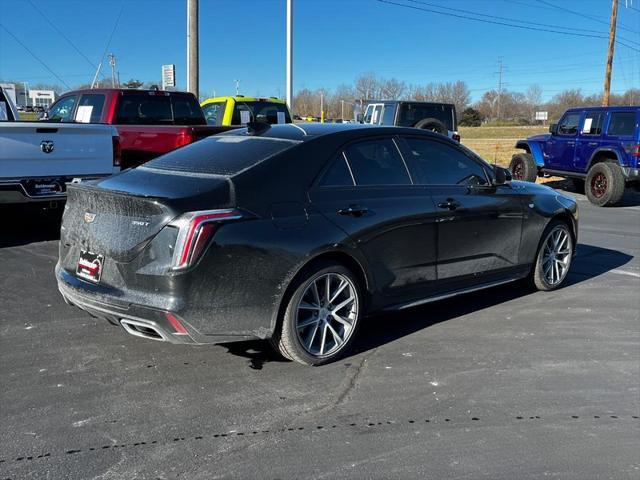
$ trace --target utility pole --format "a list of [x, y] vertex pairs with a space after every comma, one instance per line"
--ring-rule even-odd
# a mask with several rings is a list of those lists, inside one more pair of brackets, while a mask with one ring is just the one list
[[27, 106], [28, 104], [28, 82], [22, 82], [24, 85], [24, 106]]
[[240, 95], [239, 94], [240, 84], [240, 80], [235, 80], [236, 88], [236, 96]]
[[612, 0], [612, 10], [610, 24], [609, 41], [604, 85], [603, 106], [609, 106], [610, 98], [611, 76], [615, 42], [618, 0]]
[[116, 62], [116, 58], [114, 54], [110, 53], [109, 55], [108, 53], [109, 64], [111, 68], [112, 80], [112, 88], [116, 88], [116, 79], [115, 72]]
[[324, 100], [324, 93], [322, 92], [320, 92], [320, 119], [321, 123], [324, 123], [324, 104], [323, 106]]
[[498, 87], [497, 110], [497, 119], [500, 119], [501, 111], [502, 90], [503, 84], [502, 85], [503, 66], [502, 59], [498, 59], [498, 72], [494, 72], [498, 74]]
[[199, 0], [187, 0], [187, 75], [188, 91], [192, 93], [199, 99], [199, 29], [198, 12], [199, 8], [198, 3]]
[[286, 103], [292, 113], [293, 111], [293, 70], [292, 72], [293, 64], [293, 44], [292, 46], [293, 38], [293, 0], [287, 0], [286, 7]]
[[344, 123], [344, 100], [341, 100], [341, 119]]

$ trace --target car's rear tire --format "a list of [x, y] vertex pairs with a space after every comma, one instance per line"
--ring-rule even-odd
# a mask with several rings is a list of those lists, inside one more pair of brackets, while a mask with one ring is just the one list
[[536, 289], [543, 291], [549, 291], [560, 287], [566, 278], [573, 258], [574, 242], [570, 229], [566, 222], [559, 220], [552, 220], [545, 229], [542, 235], [535, 261], [531, 274], [531, 280]]
[[594, 165], [589, 169], [586, 180], [585, 191], [587, 197], [592, 204], [599, 206], [611, 206], [615, 205], [621, 200], [624, 193], [625, 185], [625, 180], [621, 169], [618, 164], [611, 162], [602, 162]]
[[414, 127], [417, 128], [431, 131], [447, 136], [448, 134], [448, 130], [446, 126], [439, 120], [435, 118], [427, 118], [418, 122]]
[[348, 350], [355, 336], [362, 314], [363, 302], [361, 290], [358, 280], [352, 272], [341, 264], [332, 262], [321, 262], [307, 269], [297, 278], [291, 286], [286, 300], [286, 306], [271, 341], [272, 345], [285, 358], [308, 365], [320, 365], [338, 360]]
[[513, 155], [510, 163], [509, 170], [511, 171], [513, 179], [531, 182], [535, 183], [538, 169], [534, 159], [532, 155], [527, 153], [519, 153]]

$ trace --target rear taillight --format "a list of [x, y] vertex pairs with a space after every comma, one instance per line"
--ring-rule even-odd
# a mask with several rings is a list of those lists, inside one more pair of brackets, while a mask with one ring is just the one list
[[122, 156], [122, 151], [120, 141], [118, 136], [113, 136], [112, 138], [113, 154], [113, 165], [118, 167], [121, 166]]
[[175, 148], [178, 148], [188, 144], [192, 143], [195, 139], [193, 132], [189, 130], [183, 130], [177, 135]]
[[640, 157], [640, 144], [636, 144], [638, 145], [635, 145], [634, 149], [632, 149], [632, 156], [636, 157]]
[[208, 245], [216, 230], [221, 224], [225, 222], [242, 218], [242, 214], [237, 210], [227, 209], [225, 210], [217, 210], [190, 212], [182, 215], [177, 219], [171, 222], [170, 225], [179, 229], [178, 235], [173, 256], [172, 269], [176, 270], [185, 269], [195, 265]]

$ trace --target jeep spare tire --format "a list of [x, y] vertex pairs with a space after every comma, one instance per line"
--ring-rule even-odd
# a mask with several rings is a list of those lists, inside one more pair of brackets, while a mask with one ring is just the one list
[[448, 130], [446, 126], [439, 120], [434, 118], [427, 118], [418, 122], [414, 127], [417, 128], [431, 131], [447, 136], [448, 134]]

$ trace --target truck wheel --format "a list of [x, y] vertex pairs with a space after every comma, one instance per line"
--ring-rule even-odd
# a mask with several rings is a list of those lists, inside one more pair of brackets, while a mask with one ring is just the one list
[[587, 197], [592, 204], [599, 206], [612, 206], [618, 203], [621, 199], [624, 193], [625, 185], [625, 180], [620, 166], [615, 163], [609, 162], [601, 162], [592, 166], [587, 175], [585, 188]]
[[581, 178], [573, 178], [571, 179], [575, 192], [578, 193], [584, 194], [585, 192], [585, 180]]
[[362, 314], [361, 310], [363, 305], [361, 290], [356, 277], [350, 270], [337, 263], [323, 262], [306, 272], [292, 284], [293, 292], [288, 298], [286, 309], [279, 322], [278, 327], [271, 340], [272, 346], [286, 358], [308, 365], [319, 365], [335, 361], [347, 351], [354, 338]]
[[571, 264], [573, 253], [573, 238], [568, 226], [565, 222], [558, 220], [552, 220], [548, 226], [546, 227], [542, 236], [535, 262], [531, 275], [531, 279], [534, 285], [538, 290], [545, 291], [553, 290], [559, 287], [565, 279], [567, 275]]
[[531, 182], [535, 183], [537, 176], [537, 166], [531, 154], [525, 153], [519, 153], [513, 155], [509, 168], [512, 174], [513, 179]]
[[448, 134], [448, 130], [446, 126], [439, 120], [434, 118], [427, 118], [418, 122], [415, 126], [415, 128], [423, 129], [431, 131], [447, 136]]

